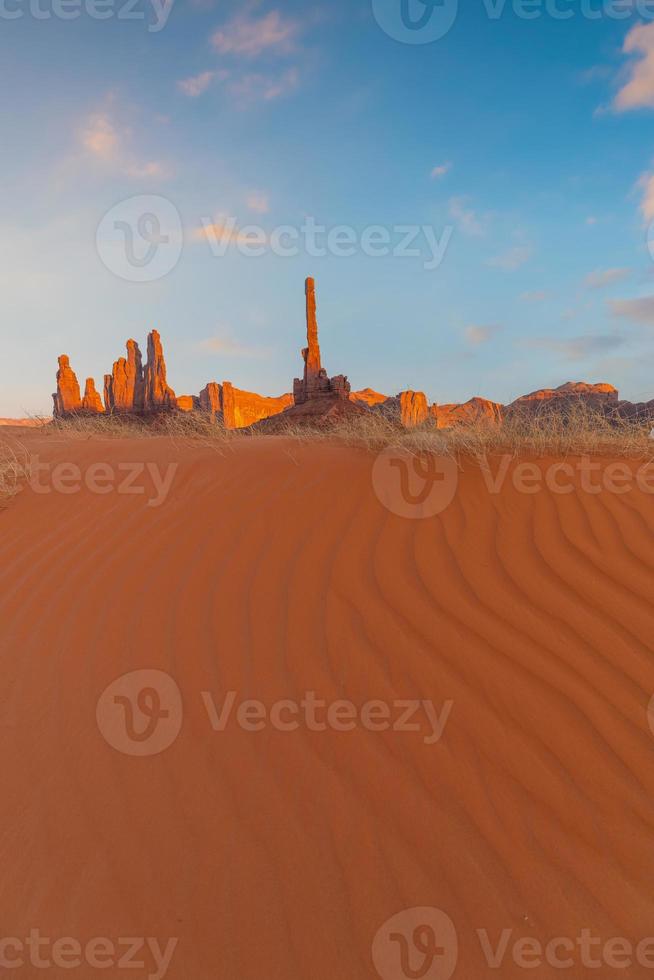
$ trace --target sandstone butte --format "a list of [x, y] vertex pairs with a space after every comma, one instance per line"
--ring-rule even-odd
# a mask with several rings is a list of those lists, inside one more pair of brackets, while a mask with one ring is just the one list
[[167, 382], [167, 370], [160, 334], [154, 329], [147, 337], [147, 359], [145, 365], [137, 342], [131, 339], [126, 342], [127, 356], [119, 358], [104, 379], [104, 404], [92, 378], [87, 378], [84, 397], [67, 355], [60, 355], [56, 391], [53, 396], [55, 419], [78, 415], [125, 414], [143, 417], [165, 412], [200, 412], [220, 420], [229, 429], [246, 428], [255, 425], [263, 431], [272, 432], [281, 425], [328, 422], [339, 418], [377, 413], [408, 428], [429, 425], [441, 429], [484, 421], [495, 426], [512, 413], [537, 412], [580, 401], [627, 419], [654, 419], [654, 401], [636, 404], [619, 400], [619, 393], [612, 385], [569, 382], [555, 389], [545, 388], [520, 397], [507, 406], [477, 396], [462, 404], [429, 404], [425, 393], [408, 390], [390, 397], [368, 387], [353, 393], [346, 375], [329, 376], [323, 367], [319, 342], [314, 278], [307, 278], [305, 284], [305, 302], [307, 346], [302, 349], [303, 375], [293, 381], [293, 393], [271, 398], [237, 388], [230, 382], [210, 382], [196, 395], [177, 395]]

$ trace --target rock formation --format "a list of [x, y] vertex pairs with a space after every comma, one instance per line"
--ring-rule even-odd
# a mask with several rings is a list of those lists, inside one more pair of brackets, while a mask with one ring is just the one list
[[100, 414], [104, 413], [105, 409], [100, 396], [95, 387], [95, 383], [93, 378], [86, 379], [84, 395], [82, 401], [82, 410], [87, 413], [92, 414]]
[[114, 363], [111, 375], [106, 375], [104, 389], [106, 412], [117, 413], [139, 413], [143, 411], [144, 405], [144, 381], [141, 352], [137, 343], [131, 339], [127, 341], [127, 358], [120, 358]]
[[400, 401], [400, 415], [402, 424], [408, 428], [415, 427], [425, 422], [429, 417], [429, 407], [426, 396], [423, 392], [416, 392], [409, 390], [400, 393], [399, 397]]
[[56, 375], [57, 391], [53, 394], [54, 406], [54, 417], [60, 417], [77, 413], [81, 410], [82, 406], [80, 387], [75, 373], [70, 366], [69, 356], [61, 355], [58, 359], [59, 368]]
[[412, 428], [422, 424], [430, 419], [430, 410], [426, 395], [422, 392], [408, 390], [400, 393], [396, 396], [387, 398], [383, 401], [368, 403], [370, 410], [381, 414], [388, 420], [394, 423], [408, 428]]
[[294, 379], [293, 394], [295, 405], [301, 405], [311, 401], [326, 399], [348, 399], [350, 394], [350, 385], [346, 376], [340, 375], [329, 378], [321, 363], [321, 356], [318, 338], [318, 330], [316, 310], [315, 279], [308, 277], [305, 283], [306, 307], [307, 347], [302, 350], [304, 369], [303, 379]]
[[520, 411], [539, 411], [543, 408], [554, 404], [557, 408], [565, 405], [569, 405], [580, 402], [599, 408], [618, 404], [619, 393], [612, 385], [604, 383], [596, 384], [590, 384], [582, 382], [569, 382], [554, 389], [542, 389], [520, 397], [509, 405], [507, 411], [511, 412]]
[[176, 408], [176, 399], [175, 392], [167, 385], [167, 378], [166, 367], [161, 340], [158, 331], [154, 330], [147, 337], [147, 361], [144, 372], [144, 411], [149, 413]]
[[201, 391], [199, 397], [199, 406], [201, 410], [208, 413], [214, 417], [222, 411], [222, 387], [216, 382], [210, 382]]
[[[257, 430], [268, 432], [282, 431], [287, 427], [297, 424], [325, 425], [347, 416], [365, 415], [368, 409], [350, 398], [350, 385], [346, 376], [340, 375], [329, 378], [321, 363], [316, 313], [315, 284], [313, 278], [307, 278], [305, 282], [307, 345], [302, 351], [304, 366], [303, 379], [294, 379], [292, 404], [282, 412], [257, 423]], [[226, 419], [225, 407], [227, 400], [223, 390], [223, 402]]]
[[175, 407], [180, 411], [186, 413], [192, 412], [199, 408], [199, 399], [197, 396], [185, 395], [177, 396], [175, 400]]
[[351, 401], [372, 407], [381, 404], [389, 400], [389, 396], [380, 393], [368, 387], [359, 391], [351, 392], [349, 397]]
[[259, 421], [281, 413], [286, 409], [293, 405], [293, 396], [288, 394], [277, 397], [266, 397], [253, 393], [237, 389], [230, 382], [223, 382], [222, 389], [222, 405], [223, 421], [226, 428], [234, 429], [247, 427]]
[[444, 429], [464, 424], [472, 424], [484, 421], [494, 424], [499, 424], [502, 420], [505, 406], [479, 397], [474, 397], [465, 403], [455, 404], [433, 405], [431, 409], [431, 415], [435, 419], [437, 428]]

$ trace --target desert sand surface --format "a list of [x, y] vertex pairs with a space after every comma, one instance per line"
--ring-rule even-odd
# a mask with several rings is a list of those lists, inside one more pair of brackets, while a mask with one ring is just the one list
[[[421, 905], [445, 911], [457, 929], [459, 979], [613, 975], [581, 965], [525, 971], [508, 952], [500, 969], [491, 969], [481, 949], [479, 929], [497, 946], [502, 930], [512, 930], [510, 945], [523, 938], [578, 937], [585, 928], [604, 941], [623, 936], [635, 943], [654, 934], [654, 742], [646, 711], [654, 690], [654, 575], [652, 497], [636, 487], [627, 493], [520, 494], [511, 483], [493, 496], [475, 464], [464, 465], [455, 497], [443, 512], [422, 521], [399, 517], [380, 504], [371, 480], [374, 456], [361, 449], [280, 439], [242, 439], [220, 452], [167, 439], [71, 439], [25, 430], [20, 439], [45, 467], [71, 461], [83, 471], [94, 463], [178, 465], [165, 501], [151, 508], [149, 492], [22, 492], [0, 513], [1, 753], [2, 790], [0, 915], [4, 936], [93, 937], [177, 937], [165, 975], [173, 980], [370, 980], [379, 975], [370, 954], [374, 937], [388, 918]], [[329, 703], [425, 699], [451, 707], [440, 740], [426, 744], [427, 731], [311, 730], [246, 730], [234, 722], [214, 732], [202, 691], [220, 705], [230, 690], [242, 699], [301, 701], [307, 691]], [[172, 745], [149, 757], [126, 754], [109, 744], [96, 717], [104, 689], [123, 674], [145, 669], [167, 672], [181, 691], [184, 721]], [[93, 976], [94, 970], [27, 967], [14, 976]], [[104, 971], [108, 977], [156, 975], [150, 958], [142, 969]], [[621, 977], [651, 976], [652, 970], [635, 963]]]

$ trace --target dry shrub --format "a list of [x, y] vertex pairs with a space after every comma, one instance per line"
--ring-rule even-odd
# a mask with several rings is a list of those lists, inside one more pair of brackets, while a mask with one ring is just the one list
[[0, 441], [0, 508], [4, 506], [8, 501], [19, 492], [24, 481], [30, 478], [31, 466], [31, 458], [24, 446], [20, 442], [4, 440]]

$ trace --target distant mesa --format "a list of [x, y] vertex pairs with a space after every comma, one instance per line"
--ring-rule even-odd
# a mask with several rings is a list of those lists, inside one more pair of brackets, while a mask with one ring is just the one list
[[654, 420], [654, 401], [636, 404], [619, 400], [619, 393], [612, 385], [569, 382], [555, 389], [545, 388], [520, 397], [507, 406], [477, 396], [462, 404], [430, 404], [422, 391], [405, 390], [394, 396], [385, 395], [369, 387], [353, 392], [345, 374], [329, 376], [322, 363], [319, 343], [315, 283], [313, 278], [306, 278], [305, 301], [307, 346], [302, 349], [303, 374], [294, 380], [292, 392], [276, 397], [269, 397], [237, 388], [229, 381], [207, 383], [198, 395], [177, 395], [168, 383], [166, 364], [160, 334], [154, 329], [147, 336], [147, 357], [145, 365], [137, 342], [131, 339], [126, 342], [126, 356], [118, 358], [104, 380], [103, 399], [96, 389], [94, 379], [87, 378], [83, 395], [67, 355], [60, 355], [56, 379], [57, 389], [53, 396], [55, 418], [125, 415], [143, 418], [155, 418], [163, 413], [199, 413], [221, 422], [227, 429], [242, 429], [256, 426], [257, 430], [272, 433], [296, 424], [327, 424], [345, 418], [379, 414], [394, 424], [407, 428], [426, 427], [444, 429], [484, 422], [495, 426], [517, 414], [530, 414], [562, 409], [579, 402], [614, 416], [630, 420]]

